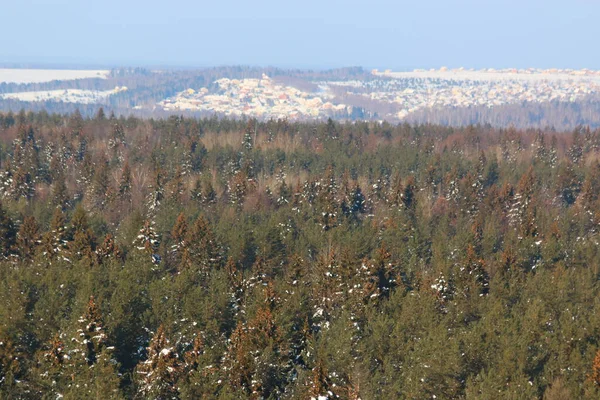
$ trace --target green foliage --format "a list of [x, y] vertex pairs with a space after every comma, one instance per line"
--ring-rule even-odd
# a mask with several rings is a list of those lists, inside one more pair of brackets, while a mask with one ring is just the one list
[[3, 172], [0, 178], [0, 292], [0, 398], [145, 398], [166, 399], [311, 398], [543, 398], [597, 398], [600, 391], [600, 312], [599, 192], [598, 132], [585, 129], [566, 135], [541, 131], [495, 130], [488, 127], [455, 128], [367, 123], [302, 123], [173, 118], [153, 120], [26, 115], [4, 116], [3, 135], [0, 145]]

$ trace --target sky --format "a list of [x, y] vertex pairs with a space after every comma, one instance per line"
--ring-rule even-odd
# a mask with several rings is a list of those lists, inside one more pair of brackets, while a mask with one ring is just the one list
[[201, 67], [224, 65], [244, 65], [323, 69], [347, 66], [400, 70], [447, 67], [484, 68], [600, 68], [600, 57], [597, 41], [600, 36], [600, 0], [415, 0], [411, 1], [371, 0], [211, 0], [111, 0], [95, 1], [73, 0], [0, 0], [3, 17], [0, 26], [0, 63], [25, 65], [100, 66], [146, 66]]

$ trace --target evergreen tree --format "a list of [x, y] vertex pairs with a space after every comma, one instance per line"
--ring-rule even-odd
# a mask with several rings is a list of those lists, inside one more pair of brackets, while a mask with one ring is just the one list
[[99, 162], [94, 174], [92, 185], [92, 205], [100, 209], [108, 205], [114, 192], [111, 186], [110, 179], [109, 165], [107, 160], [103, 157]]
[[187, 230], [185, 241], [188, 245], [188, 251], [190, 262], [195, 266], [205, 273], [221, 264], [222, 260], [220, 246], [212, 229], [209, 222], [204, 216], [200, 215], [196, 220], [190, 229]]
[[170, 201], [174, 202], [179, 203], [183, 197], [185, 190], [183, 179], [183, 173], [182, 168], [178, 166], [173, 177], [167, 186], [168, 197]]
[[329, 166], [319, 186], [320, 189], [317, 196], [317, 202], [319, 215], [318, 215], [317, 220], [324, 231], [328, 231], [337, 225], [338, 221], [338, 205], [336, 200], [338, 189], [336, 181], [334, 176], [333, 167]]
[[170, 253], [172, 258], [171, 262], [174, 268], [181, 270], [188, 266], [191, 261], [189, 246], [192, 244], [187, 242], [188, 236], [188, 225], [184, 213], [180, 213], [171, 232], [171, 239], [173, 243], [171, 246]]
[[600, 351], [599, 349], [596, 353], [593, 361], [592, 370], [589, 378], [591, 379], [591, 380], [595, 385], [600, 387]]
[[16, 245], [16, 249], [22, 258], [30, 260], [33, 259], [37, 250], [41, 243], [41, 237], [39, 231], [39, 227], [34, 217], [32, 216], [25, 216], [17, 234]]
[[86, 311], [78, 320], [79, 326], [69, 344], [69, 367], [72, 371], [71, 381], [64, 397], [75, 399], [81, 398], [98, 399], [118, 399], [123, 398], [120, 392], [120, 376], [117, 363], [113, 356], [114, 347], [108, 345], [108, 338], [100, 311], [93, 296], [91, 296]]
[[72, 240], [68, 244], [68, 256], [71, 261], [77, 261], [82, 260], [89, 266], [95, 265], [97, 261], [95, 250], [95, 243], [96, 239], [88, 224], [86, 212], [80, 204], [74, 211], [71, 221]]
[[8, 215], [1, 202], [0, 205], [0, 257], [7, 257], [13, 249], [16, 242], [17, 231], [12, 220]]
[[164, 185], [162, 172], [159, 166], [154, 172], [153, 180], [149, 188], [150, 192], [148, 196], [147, 206], [150, 213], [156, 212], [163, 201], [164, 195]]
[[57, 208], [54, 213], [51, 223], [50, 230], [43, 235], [42, 242], [43, 255], [52, 259], [60, 257], [64, 258], [67, 242], [67, 229], [65, 217], [61, 209]]
[[133, 244], [136, 250], [140, 251], [146, 254], [151, 256], [153, 261], [157, 260], [156, 258], [158, 249], [160, 244], [160, 238], [154, 227], [154, 222], [146, 220], [143, 227], [140, 229], [139, 233], [135, 239]]
[[52, 205], [60, 208], [64, 211], [68, 209], [70, 204], [69, 195], [67, 187], [64, 178], [62, 174], [58, 174], [52, 185]]
[[255, 144], [253, 139], [256, 133], [256, 129], [257, 121], [253, 119], [249, 120], [246, 126], [242, 143], [242, 146], [245, 151], [249, 151], [252, 150]]
[[156, 332], [146, 350], [146, 360], [141, 362], [136, 369], [137, 394], [140, 398], [151, 399], [178, 399], [178, 390], [176, 384], [181, 373], [181, 363], [175, 349], [167, 338], [162, 324]]
[[214, 204], [217, 200], [217, 194], [213, 187], [211, 180], [212, 179], [205, 179], [202, 188], [202, 203], [205, 204]]
[[29, 388], [23, 380], [24, 372], [22, 362], [23, 355], [18, 351], [10, 337], [3, 334], [0, 337], [0, 395], [4, 398], [19, 398], [25, 397], [25, 394]]
[[570, 160], [573, 164], [578, 165], [583, 158], [583, 136], [581, 133], [581, 128], [577, 127], [573, 132], [572, 137], [572, 144], [568, 152], [569, 154]]
[[119, 183], [118, 194], [120, 198], [127, 201], [131, 201], [132, 179], [131, 175], [131, 171], [128, 160], [126, 161], [123, 166], [120, 179], [119, 178]]
[[324, 366], [322, 360], [319, 360], [315, 366], [312, 371], [312, 376], [309, 384], [308, 391], [309, 398], [312, 400], [328, 400], [340, 398], [332, 390], [332, 385], [326, 371]]
[[65, 345], [57, 334], [50, 342], [44, 351], [36, 369], [36, 373], [40, 387], [39, 396], [43, 395], [47, 396], [51, 395], [56, 398], [64, 397], [64, 393], [68, 388], [70, 377], [70, 372], [69, 368], [70, 358], [66, 352]]
[[101, 263], [105, 260], [110, 259], [114, 259], [118, 260], [122, 259], [123, 255], [122, 251], [116, 243], [112, 235], [107, 233], [102, 243], [97, 247], [96, 252], [99, 262]]

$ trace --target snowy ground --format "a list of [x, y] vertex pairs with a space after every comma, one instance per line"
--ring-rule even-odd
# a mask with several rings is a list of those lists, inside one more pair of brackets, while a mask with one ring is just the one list
[[100, 102], [104, 100], [111, 95], [127, 89], [126, 87], [118, 88], [106, 91], [99, 91], [72, 89], [68, 89], [45, 91], [19, 92], [13, 93], [0, 94], [0, 98], [9, 99], [14, 99], [22, 101], [52, 101], [85, 104], [92, 104]]
[[34, 69], [0, 69], [0, 82], [15, 83], [23, 84], [30, 83], [37, 83], [48, 82], [56, 80], [72, 80], [90, 78], [97, 78], [106, 79], [110, 71], [106, 70], [56, 70]]
[[377, 71], [374, 75], [398, 79], [412, 79], [416, 78], [461, 81], [524, 81], [528, 82], [551, 81], [558, 81], [589, 82], [600, 83], [600, 72], [587, 70], [542, 70], [538, 69], [516, 70], [500, 70], [488, 69], [484, 70], [444, 69], [438, 70], [416, 70], [409, 72]]

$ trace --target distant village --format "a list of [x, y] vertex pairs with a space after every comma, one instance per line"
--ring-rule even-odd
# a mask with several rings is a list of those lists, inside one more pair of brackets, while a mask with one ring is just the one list
[[[145, 76], [136, 75], [136, 71], [55, 70], [0, 69], [0, 107], [19, 110], [26, 103], [43, 104], [48, 110], [62, 112], [84, 105], [90, 110], [96, 105], [105, 105], [124, 113], [134, 111], [142, 115], [150, 115], [157, 110], [168, 112], [226, 116], [234, 118], [244, 116], [266, 119], [308, 120], [313, 119], [372, 119], [396, 122], [408, 119], [422, 110], [479, 107], [491, 108], [511, 104], [561, 102], [573, 103], [600, 95], [600, 71], [585, 69], [472, 69], [443, 67], [438, 69], [420, 69], [404, 72], [385, 70], [362, 71], [356, 75], [313, 72], [308, 75], [292, 71], [272, 77], [259, 70], [249, 78], [233, 79], [236, 75], [214, 74], [205, 79], [198, 79], [199, 86], [187, 83], [179, 86], [179, 74], [164, 74], [160, 71], [147, 71]], [[183, 71], [180, 75], [192, 80], [202, 76], [202, 71]], [[167, 91], [175, 94], [165, 98], [165, 88], [177, 85], [179, 92]]]
[[551, 69], [546, 70], [536, 69], [494, 69], [472, 70], [442, 68], [438, 70], [416, 70], [412, 72], [372, 71], [373, 75], [387, 79], [379, 81], [364, 82], [363, 87], [376, 86], [368, 95], [373, 99], [396, 103], [401, 107], [396, 116], [401, 119], [412, 112], [424, 108], [485, 106], [492, 107], [507, 104], [516, 104], [524, 102], [544, 102], [557, 100], [573, 102], [585, 96], [600, 92], [600, 71], [585, 70]]
[[341, 104], [334, 104], [328, 100], [328, 93], [318, 94], [305, 92], [289, 86], [278, 85], [267, 76], [263, 74], [262, 79], [220, 79], [215, 82], [218, 89], [212, 94], [206, 87], [198, 90], [189, 89], [159, 103], [167, 111], [181, 110], [210, 112], [229, 116], [238, 117], [244, 115], [267, 119], [272, 118], [276, 119], [281, 118], [296, 119], [310, 117], [314, 118], [328, 116], [348, 111], [348, 106]]
[[278, 84], [265, 75], [260, 79], [220, 79], [214, 82], [216, 89], [211, 90], [207, 88], [189, 89], [159, 103], [164, 110], [171, 111], [181, 110], [213, 113], [236, 117], [244, 115], [265, 119], [274, 118], [303, 119], [349, 114], [356, 105], [349, 101], [340, 100], [351, 94], [354, 99], [392, 104], [394, 112], [380, 117], [401, 120], [414, 111], [426, 108], [483, 106], [491, 107], [526, 102], [544, 102], [557, 100], [572, 102], [586, 96], [600, 92], [600, 71], [557, 69], [492, 69], [474, 70], [441, 68], [436, 70], [416, 70], [411, 72], [371, 71], [373, 79], [348, 81], [328, 81], [316, 82], [319, 89], [315, 92], [308, 92], [289, 86]]

